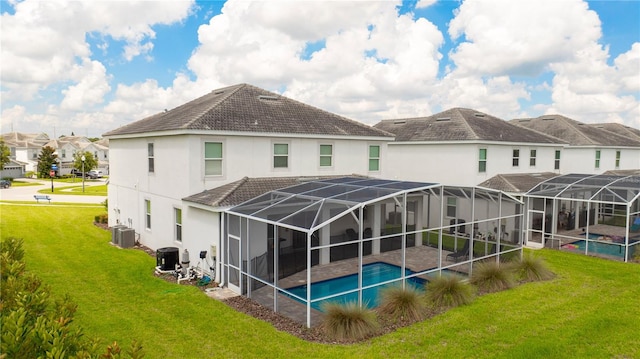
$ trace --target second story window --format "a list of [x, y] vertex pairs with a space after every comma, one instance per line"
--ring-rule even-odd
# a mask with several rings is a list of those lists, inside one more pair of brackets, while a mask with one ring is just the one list
[[513, 154], [512, 159], [512, 166], [514, 167], [518, 167], [519, 165], [519, 159], [520, 153], [519, 149], [513, 149], [512, 154]]
[[479, 157], [478, 168], [478, 172], [483, 173], [487, 172], [486, 171], [487, 165], [487, 149], [483, 148], [479, 149]]
[[370, 146], [369, 147], [369, 171], [379, 171], [380, 169], [380, 146], [378, 145], [372, 145]]
[[554, 168], [555, 170], [559, 170], [560, 168], [560, 150], [556, 150], [555, 153]]
[[595, 168], [598, 169], [600, 168], [600, 164], [601, 150], [596, 150], [595, 153]]
[[536, 164], [537, 150], [533, 149], [531, 150], [530, 151], [530, 166], [535, 168]]
[[154, 144], [152, 143], [148, 143], [148, 172], [153, 173], [154, 171]]
[[66, 158], [66, 151], [67, 150], [63, 149], [61, 151], [61, 156], [62, 158]]
[[288, 168], [288, 157], [289, 153], [288, 148], [288, 144], [274, 144], [274, 148], [273, 165], [274, 168]]
[[621, 152], [622, 151], [618, 150], [616, 152], [615, 164], [615, 168], [618, 169], [620, 166]]
[[331, 167], [332, 165], [332, 145], [320, 145], [320, 166], [323, 167]]
[[223, 154], [222, 143], [218, 142], [205, 142], [205, 152], [204, 156], [205, 164], [205, 175], [209, 176], [213, 175], [218, 176], [222, 175], [222, 168]]

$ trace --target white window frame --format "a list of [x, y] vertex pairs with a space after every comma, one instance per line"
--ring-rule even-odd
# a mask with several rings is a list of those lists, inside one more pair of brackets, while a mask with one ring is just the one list
[[[272, 168], [275, 170], [286, 170], [290, 168], [291, 144], [286, 141], [273, 141], [272, 144]], [[286, 154], [276, 154], [276, 147], [281, 145], [286, 145], [287, 150]], [[286, 166], [276, 166], [276, 157], [281, 158], [286, 158]]]
[[[368, 171], [371, 172], [380, 172], [381, 164], [381, 145], [379, 144], [371, 144], [367, 146], [368, 154]], [[377, 146], [378, 152], [377, 156], [372, 156], [371, 149]], [[372, 160], [373, 162], [374, 160], [377, 165], [377, 169], [372, 169]]]
[[[223, 141], [215, 140], [205, 140], [203, 146], [204, 170], [205, 176], [210, 177], [219, 177], [224, 175], [224, 154], [225, 150]], [[206, 150], [207, 144], [220, 144], [220, 157], [216, 157], [206, 158]], [[214, 173], [208, 174], [206, 165], [208, 161], [220, 161], [220, 173]]]
[[621, 150], [616, 150], [615, 156], [615, 168], [618, 169], [620, 168], [621, 154]]
[[145, 229], [150, 231], [151, 229], [151, 200], [149, 199], [144, 199], [145, 222]]
[[[323, 143], [319, 144], [319, 167], [324, 168], [332, 168], [334, 164], [333, 159], [334, 148], [333, 144], [329, 143]], [[330, 154], [323, 154], [322, 152], [323, 146], [328, 146], [330, 150]], [[328, 159], [329, 163], [327, 166], [327, 164], [323, 164], [323, 159]]]
[[554, 155], [554, 170], [560, 170], [561, 152], [560, 150], [555, 150]]
[[147, 153], [148, 161], [148, 173], [155, 173], [155, 147], [153, 142], [149, 142], [147, 143], [147, 147], [148, 155]]
[[599, 169], [600, 167], [601, 155], [601, 151], [600, 149], [596, 149], [595, 152], [595, 169]]
[[[478, 155], [478, 172], [481, 173], [486, 173], [487, 171], [487, 165], [488, 149], [483, 147], [484, 148], [479, 148]], [[484, 160], [481, 155], [483, 150], [484, 152]]]
[[[447, 198], [446, 209], [446, 217], [449, 218], [456, 218], [457, 214], [457, 198], [455, 197], [445, 197]], [[453, 216], [451, 215], [450, 214], [450, 209], [453, 213]]]
[[518, 148], [513, 148], [512, 151], [512, 167], [519, 167], [520, 153], [520, 149]]
[[183, 228], [182, 217], [183, 219], [182, 213], [182, 209], [177, 207], [174, 207], [174, 240], [177, 242], [182, 242], [183, 240]]
[[536, 166], [537, 158], [537, 149], [530, 149], [530, 164], [529, 162], [530, 167], [534, 167]]

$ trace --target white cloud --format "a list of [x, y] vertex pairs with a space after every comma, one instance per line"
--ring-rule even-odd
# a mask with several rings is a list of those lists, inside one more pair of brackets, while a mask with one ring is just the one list
[[436, 3], [438, 1], [436, 0], [419, 0], [416, 4], [416, 9], [421, 9], [426, 8]]
[[81, 66], [75, 66], [72, 72], [75, 72], [74, 77], [78, 79], [76, 85], [69, 86], [66, 90], [61, 90], [65, 96], [60, 105], [62, 109], [78, 111], [86, 110], [94, 107], [94, 105], [102, 103], [104, 97], [111, 89], [108, 83], [108, 78], [105, 67], [99, 61], [92, 61], [85, 58]]

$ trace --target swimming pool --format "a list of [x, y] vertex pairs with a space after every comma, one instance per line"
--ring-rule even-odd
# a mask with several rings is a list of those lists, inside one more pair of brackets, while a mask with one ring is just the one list
[[[625, 252], [624, 246], [615, 244], [604, 243], [600, 242], [589, 242], [588, 249], [588, 253], [595, 253], [624, 258]], [[564, 248], [569, 249], [585, 252], [586, 241], [584, 240], [579, 240], [563, 246]]]
[[[345, 276], [313, 283], [311, 285], [311, 300], [314, 300], [358, 288], [358, 274], [352, 274]], [[376, 262], [369, 264], [363, 265], [362, 271], [363, 277], [362, 287], [373, 285], [395, 279], [401, 278], [401, 267], [383, 262]], [[364, 289], [362, 294], [364, 303], [371, 308], [379, 306], [379, 297], [380, 291], [384, 288], [399, 283], [395, 282], [366, 289]], [[358, 300], [358, 291], [324, 300], [312, 302], [311, 305], [314, 309], [321, 310], [322, 303], [326, 301], [339, 302], [345, 303]], [[307, 285], [303, 285], [287, 289], [287, 291], [302, 298], [306, 298], [307, 292]], [[427, 281], [421, 278], [413, 277], [407, 279], [407, 283], [420, 290], [424, 290], [424, 286]], [[405, 268], [405, 275], [410, 275], [415, 273], [411, 270]]]

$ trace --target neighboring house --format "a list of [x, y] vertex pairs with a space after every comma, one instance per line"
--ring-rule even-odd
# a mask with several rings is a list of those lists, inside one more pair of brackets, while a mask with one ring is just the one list
[[[621, 135], [608, 129], [601, 128], [597, 125], [588, 125], [560, 115], [546, 115], [535, 118], [521, 119], [513, 119], [510, 123], [542, 133], [557, 138], [559, 142], [568, 144], [562, 149], [560, 170], [562, 174], [574, 173], [601, 174], [609, 170], [615, 170], [636, 169], [640, 168], [640, 140]], [[607, 125], [611, 129], [616, 127]], [[631, 129], [630, 133], [635, 133]]]
[[591, 124], [590, 126], [616, 133], [623, 136], [631, 138], [637, 141], [640, 141], [640, 129], [636, 129], [622, 124], [616, 123], [604, 123], [600, 124]]
[[58, 169], [57, 176], [65, 175], [70, 174], [73, 167], [74, 161], [74, 155], [80, 148], [72, 142], [64, 140], [64, 136], [60, 139], [55, 139], [48, 142], [44, 145], [52, 148], [56, 151], [53, 153], [57, 155]]
[[542, 182], [557, 176], [559, 174], [552, 172], [545, 172], [541, 173], [513, 174], [499, 174], [479, 184], [478, 186], [502, 191], [515, 197], [522, 200], [524, 195], [530, 190]]
[[30, 171], [37, 172], [38, 155], [39, 155], [42, 147], [49, 141], [49, 137], [45, 133], [35, 134], [15, 132], [9, 132], [11, 133], [1, 134], [3, 139], [10, 150], [10, 158], [19, 162], [24, 166], [24, 171]]
[[383, 175], [387, 178], [393, 178], [418, 181], [425, 180], [453, 185], [474, 186], [496, 175], [506, 173], [559, 172], [559, 164], [556, 160], [557, 153], [565, 146], [561, 141], [537, 132], [522, 128], [490, 115], [472, 109], [460, 108], [453, 108], [428, 117], [406, 119], [384, 120], [373, 127], [396, 134], [395, 140], [388, 145], [388, 165], [383, 168]]
[[11, 178], [20, 178], [25, 177], [26, 167], [26, 163], [18, 161], [12, 159], [7, 163], [3, 167], [0, 171], [0, 179]]
[[217, 193], [246, 177], [256, 178], [277, 177], [326, 176], [356, 174], [378, 178], [388, 164], [386, 159], [387, 143], [393, 139], [391, 134], [250, 85], [242, 84], [215, 90], [197, 99], [106, 133], [110, 148], [109, 225], [123, 224], [136, 229], [141, 243], [153, 249], [173, 246], [191, 251], [193, 261], [198, 253], [205, 250], [212, 255], [220, 240], [222, 211], [227, 206], [216, 201]]

